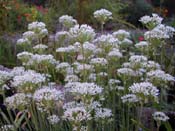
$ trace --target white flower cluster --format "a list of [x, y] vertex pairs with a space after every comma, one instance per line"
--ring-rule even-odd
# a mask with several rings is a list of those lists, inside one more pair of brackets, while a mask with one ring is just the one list
[[119, 68], [117, 71], [119, 75], [130, 76], [135, 76], [137, 74], [134, 72], [135, 71], [130, 68]]
[[155, 112], [153, 115], [154, 120], [159, 121], [163, 121], [164, 122], [170, 119], [169, 118], [164, 112]]
[[73, 83], [69, 83], [64, 86], [68, 88], [69, 88], [68, 91], [74, 93], [82, 95], [94, 95], [101, 94], [103, 90], [103, 88], [93, 83], [88, 83], [84, 82], [86, 83], [75, 82]]
[[23, 38], [26, 39], [30, 40], [31, 41], [35, 39], [35, 32], [31, 31], [27, 31], [23, 33]]
[[93, 53], [96, 49], [96, 46], [94, 44], [87, 42], [86, 41], [83, 45], [83, 48], [86, 54], [89, 53], [89, 54]]
[[45, 23], [41, 22], [39, 22], [35, 21], [37, 22], [33, 22], [29, 24], [28, 25], [28, 30], [35, 31], [35, 32], [39, 32], [44, 29], [45, 29], [46, 26]]
[[6, 71], [1, 71], [0, 69], [0, 85], [7, 81], [8, 79], [9, 81], [12, 77], [11, 73]]
[[155, 39], [167, 39], [173, 37], [175, 30], [173, 27], [163, 25], [162, 23], [161, 25], [159, 25], [154, 28], [150, 31], [145, 32], [144, 36], [146, 40]]
[[48, 46], [43, 44], [39, 44], [35, 46], [34, 45], [33, 49], [38, 50], [43, 49], [47, 49], [48, 47]]
[[175, 79], [172, 75], [168, 74], [161, 70], [153, 70], [149, 72], [147, 72], [147, 76], [148, 80], [153, 81], [159, 81], [161, 83], [162, 82], [166, 82], [175, 81]]
[[107, 66], [108, 62], [105, 58], [93, 58], [90, 60], [90, 64], [100, 66]]
[[30, 45], [32, 43], [26, 38], [20, 38], [22, 39], [18, 39], [16, 44], [19, 45], [23, 46], [24, 45]]
[[130, 91], [135, 94], [143, 94], [145, 97], [150, 96], [151, 96], [157, 99], [158, 93], [159, 95], [159, 89], [158, 91], [157, 87], [153, 86], [153, 84], [149, 82], [143, 82], [139, 83], [135, 83], [131, 86], [129, 87], [129, 91]]
[[115, 59], [119, 58], [122, 58], [123, 56], [119, 49], [113, 48], [112, 51], [109, 52], [108, 55], [109, 58], [117, 58]]
[[139, 98], [134, 94], [128, 94], [121, 97], [123, 103], [135, 103], [139, 101]]
[[95, 111], [95, 119], [104, 119], [112, 117], [112, 113], [111, 109], [105, 108], [96, 108]]
[[91, 117], [90, 113], [86, 111], [85, 107], [76, 107], [74, 108], [68, 108], [64, 111], [64, 115], [61, 117], [64, 119], [66, 119], [70, 121], [79, 122], [86, 121], [91, 119]]
[[17, 93], [12, 96], [8, 97], [5, 99], [5, 103], [7, 106], [8, 107], [11, 109], [23, 109], [27, 107], [29, 105], [30, 101], [29, 97], [28, 97], [23, 93]]
[[154, 24], [154, 26], [161, 24], [161, 23], [163, 19], [162, 17], [158, 16], [158, 14], [153, 13], [152, 16], [146, 16], [148, 15], [141, 17], [139, 21], [143, 24]]
[[93, 13], [95, 18], [100, 22], [103, 24], [105, 24], [106, 21], [110, 19], [112, 19], [112, 12], [109, 11], [105, 9], [101, 9], [99, 10], [98, 10]]
[[156, 63], [158, 62], [153, 61], [149, 61], [145, 64], [144, 65], [144, 66], [148, 71], [153, 70], [160, 70], [161, 68], [160, 64]]
[[57, 115], [53, 114], [53, 115], [47, 117], [48, 120], [51, 125], [57, 124], [60, 120], [60, 119]]
[[25, 68], [23, 67], [15, 67], [10, 71], [12, 72], [10, 72], [13, 77], [16, 76], [17, 76], [21, 75], [25, 73]]
[[96, 39], [97, 43], [98, 46], [101, 47], [112, 47], [110, 46], [118, 48], [118, 46], [119, 42], [117, 38], [113, 37], [111, 34], [106, 34], [108, 35], [102, 35]]
[[62, 26], [69, 28], [77, 24], [77, 20], [73, 19], [73, 17], [68, 15], [64, 15], [60, 17], [59, 20], [60, 23], [64, 25]]
[[113, 34], [112, 35], [119, 40], [122, 41], [126, 38], [130, 38], [130, 33], [124, 30], [120, 29], [120, 30], [113, 32]]
[[78, 76], [76, 75], [68, 75], [66, 76], [64, 81], [67, 82], [78, 82], [79, 80]]
[[30, 87], [32, 85], [40, 85], [40, 84], [45, 82], [46, 78], [43, 74], [38, 73], [32, 70], [28, 70], [24, 72], [24, 73], [20, 75], [14, 76], [12, 83], [12, 85], [18, 88], [20, 88], [26, 85], [26, 87], [29, 83]]
[[146, 63], [148, 59], [147, 58], [147, 57], [140, 55], [133, 55], [129, 58], [130, 64], [131, 62], [131, 67], [133, 68], [137, 67], [135, 68], [138, 68]]
[[55, 36], [55, 41], [58, 42], [62, 40], [67, 38], [69, 36], [69, 32], [67, 31], [60, 31], [56, 33]]
[[76, 46], [74, 46], [70, 45], [67, 47], [60, 47], [56, 49], [56, 52], [61, 53], [65, 53], [78, 52], [78, 49], [74, 47]]
[[135, 44], [135, 47], [141, 49], [147, 49], [147, 48], [149, 45], [150, 44], [146, 41], [140, 41], [140, 42]]
[[26, 64], [32, 56], [33, 54], [29, 52], [24, 51], [22, 52], [17, 54], [17, 58], [22, 61], [22, 64], [25, 65], [26, 65]]
[[84, 24], [82, 25], [75, 25], [74, 27], [70, 28], [69, 33], [70, 37], [73, 38], [76, 42], [80, 42], [82, 44], [87, 41], [92, 41], [94, 38], [96, 34], [95, 33], [93, 28], [88, 25]]
[[43, 87], [35, 91], [34, 96], [33, 94], [33, 99], [38, 103], [44, 104], [45, 101], [55, 101], [62, 100], [63, 99], [63, 95], [62, 92], [54, 88], [50, 87], [46, 87], [48, 86], [44, 87]]
[[83, 73], [83, 71], [87, 71], [92, 72], [94, 69], [92, 65], [86, 64], [78, 64], [75, 69], [75, 73]]
[[36, 65], [34, 66], [41, 64], [41, 65], [44, 64], [45, 66], [50, 65], [55, 65], [56, 64], [56, 60], [54, 59], [53, 55], [49, 54], [50, 55], [44, 55], [40, 54], [42, 55], [38, 54], [33, 54], [29, 60], [26, 64], [27, 65]]

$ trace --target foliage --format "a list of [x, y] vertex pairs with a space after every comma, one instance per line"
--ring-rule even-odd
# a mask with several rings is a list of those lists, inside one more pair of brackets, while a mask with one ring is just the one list
[[135, 1], [130, 3], [127, 7], [122, 10], [122, 13], [126, 13], [127, 15], [126, 17], [127, 21], [137, 26], [141, 24], [138, 22], [138, 20], [139, 18], [144, 15], [150, 15], [153, 11], [153, 7], [147, 2], [145, 1], [147, 0], [135, 0]]
[[16, 52], [14, 45], [12, 45], [9, 41], [5, 40], [2, 38], [0, 40], [0, 65], [3, 65], [7, 67], [14, 67], [16, 64], [16, 54], [15, 50]]
[[2, 19], [1, 22], [0, 20], [1, 24], [2, 31], [13, 31], [11, 32], [18, 30], [24, 29], [28, 23], [33, 21], [40, 20], [42, 20], [41, 19], [46, 12], [47, 14], [47, 10], [46, 10], [40, 6], [30, 6], [24, 3], [23, 1], [19, 0], [5, 0], [0, 2], [0, 18]]

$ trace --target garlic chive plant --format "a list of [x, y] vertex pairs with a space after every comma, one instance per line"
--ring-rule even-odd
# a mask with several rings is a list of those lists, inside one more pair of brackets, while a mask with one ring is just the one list
[[[28, 25], [28, 29], [17, 42], [17, 46], [23, 46], [22, 51], [16, 55], [22, 66], [16, 67], [7, 71], [0, 71], [0, 93], [4, 99], [3, 103], [8, 111], [5, 112], [0, 109], [0, 115], [3, 119], [0, 120], [0, 130], [53, 131], [91, 131], [95, 130], [105, 131], [109, 130], [114, 131], [154, 130], [156, 127], [146, 127], [147, 118], [142, 115], [147, 114], [150, 119], [149, 125], [154, 125], [155, 120], [157, 124], [157, 131], [163, 123], [166, 128], [171, 130], [171, 126], [167, 124], [170, 117], [163, 112], [168, 111], [167, 100], [167, 93], [171, 88], [175, 81], [174, 74], [168, 68], [172, 66], [166, 64], [166, 52], [163, 48], [168, 44], [167, 40], [172, 37], [175, 30], [173, 27], [167, 26], [162, 24], [163, 18], [153, 13], [152, 16], [144, 16], [139, 21], [143, 23], [149, 30], [144, 33], [145, 40], [137, 43], [132, 42], [131, 32], [122, 29], [106, 34], [101, 34], [97, 35], [92, 27], [86, 24], [80, 25], [77, 22], [72, 16], [64, 15], [60, 17], [59, 22], [64, 26], [63, 30], [56, 33], [52, 41], [48, 43], [42, 41], [49, 35], [46, 26], [43, 22], [33, 22]], [[112, 13], [104, 9], [94, 11], [94, 16], [101, 24], [103, 33], [103, 26], [108, 20], [112, 18]], [[10, 96], [6, 97], [6, 90], [13, 90], [14, 94]], [[146, 113], [148, 108], [151, 110], [151, 116]]]
[[101, 24], [101, 31], [103, 34], [103, 27], [106, 22], [111, 19], [112, 19], [112, 12], [109, 11], [105, 9], [100, 9], [98, 10], [93, 13], [95, 19], [96, 17], [97, 21], [99, 21]]

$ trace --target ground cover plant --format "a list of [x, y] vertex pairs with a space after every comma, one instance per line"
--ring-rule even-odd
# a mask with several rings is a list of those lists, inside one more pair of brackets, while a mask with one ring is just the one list
[[[79, 25], [76, 19], [68, 15], [64, 15], [59, 18], [59, 21], [62, 26], [62, 30], [56, 33], [54, 39], [46, 44], [45, 39], [50, 35], [44, 22], [33, 22], [28, 25], [28, 29], [17, 42], [17, 46], [23, 51], [17, 54], [17, 59], [21, 62], [21, 66], [19, 66], [7, 71], [0, 71], [0, 92], [3, 98], [3, 106], [0, 111], [0, 129], [4, 131], [9, 130], [34, 131], [92, 131], [137, 131], [139, 130], [150, 131], [159, 130], [163, 124], [166, 131], [173, 131], [169, 121], [170, 117], [166, 114], [168, 102], [167, 93], [173, 86], [175, 81], [173, 68], [175, 53], [170, 49], [167, 51], [165, 47], [169, 44], [168, 40], [174, 36], [175, 28], [162, 24], [163, 18], [154, 13], [150, 16], [142, 16], [139, 21], [148, 29], [144, 34], [144, 38], [140, 42], [136, 43], [132, 41], [130, 32], [122, 29], [109, 33], [104, 33], [104, 24], [113, 19], [112, 13], [105, 9], [100, 9], [93, 13], [94, 18], [101, 24], [101, 33], [97, 33], [92, 27], [86, 24]], [[147, 119], [144, 115], [149, 108], [151, 111], [149, 123], [145, 123]], [[7, 91], [11, 91], [13, 95], [7, 96]], [[173, 106], [167, 110], [174, 110]]]

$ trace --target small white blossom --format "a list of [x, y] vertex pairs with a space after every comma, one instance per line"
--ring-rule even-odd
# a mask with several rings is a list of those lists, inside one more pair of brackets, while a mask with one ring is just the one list
[[48, 47], [48, 46], [43, 44], [39, 44], [35, 46], [32, 48], [37, 50], [40, 49], [47, 49]]
[[23, 93], [17, 93], [12, 96], [6, 98], [5, 101], [6, 106], [12, 109], [14, 108], [15, 109], [25, 109], [25, 107], [27, 107], [29, 105], [30, 99], [27, 97], [28, 96]]
[[130, 33], [122, 29], [119, 30], [115, 32], [113, 32], [112, 36], [113, 34], [113, 36], [121, 41], [125, 39], [126, 38], [130, 38]]
[[93, 83], [85, 83], [76, 82], [72, 83], [69, 83], [64, 86], [70, 89], [67, 91], [74, 93], [76, 93], [82, 95], [94, 95], [101, 94], [103, 90], [104, 89], [99, 86]]
[[96, 34], [95, 33], [93, 28], [88, 25], [84, 24], [82, 25], [75, 25], [74, 27], [70, 28], [69, 32], [69, 36], [75, 40], [76, 42], [80, 42], [82, 44], [87, 41], [92, 41], [94, 38]]
[[60, 119], [57, 115], [53, 114], [53, 115], [47, 117], [47, 118], [49, 122], [49, 123], [53, 125], [58, 123], [60, 120]]
[[169, 118], [164, 112], [155, 112], [153, 115], [154, 120], [159, 121], [163, 121], [164, 122], [170, 119]]
[[153, 84], [149, 82], [142, 82], [140, 83], [135, 83], [131, 86], [129, 87], [129, 91], [130, 91], [135, 94], [143, 94], [145, 96], [151, 96], [157, 99], [158, 93], [159, 95], [159, 89], [158, 91], [157, 87], [153, 86]]
[[130, 103], [134, 103], [139, 101], [138, 97], [134, 94], [128, 94], [121, 97], [123, 103], [127, 103], [126, 102]]
[[95, 119], [104, 119], [112, 117], [112, 113], [111, 109], [105, 108], [96, 108], [95, 111]]
[[90, 60], [90, 64], [100, 66], [105, 66], [109, 63], [108, 62], [105, 58], [93, 58]]
[[64, 15], [59, 18], [59, 22], [65, 27], [69, 28], [77, 24], [77, 20], [73, 19], [73, 17], [68, 15]]
[[31, 43], [28, 38], [22, 38], [17, 40], [17, 45], [30, 45]]
[[105, 24], [106, 21], [110, 19], [112, 19], [112, 12], [109, 11], [105, 9], [102, 9], [95, 11], [93, 14], [96, 19], [103, 24]]

